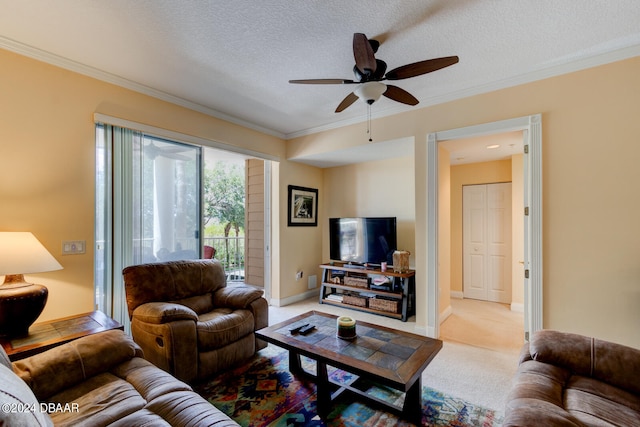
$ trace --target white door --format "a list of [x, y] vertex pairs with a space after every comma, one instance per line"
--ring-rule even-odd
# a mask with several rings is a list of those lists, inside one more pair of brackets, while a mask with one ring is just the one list
[[463, 287], [464, 297], [489, 301], [505, 303], [511, 303], [511, 183], [463, 186]]

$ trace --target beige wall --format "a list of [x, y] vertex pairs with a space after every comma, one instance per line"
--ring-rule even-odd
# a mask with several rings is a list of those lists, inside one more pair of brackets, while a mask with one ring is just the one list
[[[412, 158], [396, 158], [387, 160], [362, 163], [346, 166], [325, 169], [324, 174], [325, 195], [323, 199], [322, 218], [323, 226], [328, 226], [328, 218], [335, 217], [380, 217], [393, 216], [397, 218], [397, 239], [398, 249], [408, 251], [412, 254], [409, 261], [413, 265], [413, 255], [415, 248], [414, 229], [415, 219], [414, 188], [415, 184]], [[329, 261], [329, 238], [328, 233], [322, 233], [323, 248], [322, 257], [324, 261]]]
[[[426, 238], [419, 233], [426, 233], [426, 137], [428, 133], [542, 113], [543, 179], [543, 327], [587, 334], [640, 347], [640, 334], [636, 331], [640, 320], [640, 222], [636, 219], [640, 206], [640, 146], [638, 142], [640, 105], [640, 56], [631, 59], [430, 107], [420, 108], [402, 114], [373, 120], [377, 140], [390, 140], [402, 137], [415, 137], [416, 258], [418, 297], [426, 301]], [[292, 157], [304, 153], [320, 152], [339, 145], [366, 144], [364, 125], [360, 124], [295, 139], [288, 143], [287, 156]], [[426, 316], [418, 302], [417, 324], [423, 326]], [[340, 191], [327, 183], [326, 192]]]
[[[637, 326], [640, 322], [640, 223], [636, 218], [640, 207], [640, 147], [638, 143], [640, 104], [640, 57], [607, 65], [374, 120], [376, 138], [381, 141], [410, 137], [415, 139], [415, 155], [413, 160], [415, 223], [406, 227], [415, 229], [415, 262], [418, 301], [426, 301], [426, 138], [429, 133], [542, 112], [543, 170], [543, 252], [544, 326], [604, 338], [640, 347]], [[0, 229], [8, 231], [31, 230], [62, 264], [65, 270], [32, 276], [34, 281], [45, 283], [50, 289], [50, 300], [40, 320], [83, 312], [93, 308], [93, 276], [94, 130], [92, 116], [95, 111], [284, 158], [294, 158], [298, 155], [367, 143], [365, 123], [298, 138], [285, 144], [280, 139], [24, 57], [0, 49], [0, 157], [4, 166], [0, 169]], [[306, 289], [306, 283], [295, 283], [296, 268], [314, 269], [323, 258], [323, 245], [308, 243], [323, 240], [323, 227], [289, 227], [272, 224], [279, 238], [274, 244], [274, 296], [290, 297]], [[278, 218], [286, 224], [286, 193], [287, 184], [319, 188], [321, 210], [325, 195], [342, 191], [339, 185], [329, 183], [318, 169], [284, 161], [273, 168], [279, 202], [274, 209]], [[62, 240], [87, 240], [87, 254], [61, 257]], [[426, 311], [418, 303], [417, 324], [425, 325]]]
[[[45, 284], [49, 289], [49, 299], [40, 321], [94, 310], [93, 272], [95, 145], [93, 114], [97, 112], [259, 152], [284, 158], [286, 146], [282, 140], [153, 98], [0, 49], [0, 160], [0, 231], [32, 231], [63, 266], [64, 270], [27, 276], [33, 282]], [[83, 240], [87, 242], [86, 254], [61, 256], [61, 248], [63, 240]]]
[[[318, 266], [322, 261], [322, 236], [325, 229], [320, 211], [325, 203], [326, 195], [322, 181], [322, 170], [318, 168], [290, 162], [280, 163], [280, 181], [278, 185], [280, 219], [279, 236], [280, 275], [279, 282], [273, 284], [272, 302], [277, 305], [284, 305], [298, 300], [298, 296], [309, 292], [308, 285], [308, 276], [317, 275], [317, 287], [320, 287], [320, 270]], [[288, 185], [318, 189], [318, 226], [287, 226], [288, 208]], [[299, 270], [303, 272], [303, 278], [296, 281], [296, 274]]]

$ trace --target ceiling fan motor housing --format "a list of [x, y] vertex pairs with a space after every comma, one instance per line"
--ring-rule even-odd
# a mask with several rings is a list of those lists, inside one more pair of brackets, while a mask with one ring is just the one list
[[353, 72], [355, 77], [355, 81], [360, 82], [374, 81], [378, 81], [383, 79], [387, 69], [387, 65], [385, 61], [376, 58], [376, 69], [373, 73], [372, 71], [367, 69], [363, 73], [355, 64], [353, 68]]

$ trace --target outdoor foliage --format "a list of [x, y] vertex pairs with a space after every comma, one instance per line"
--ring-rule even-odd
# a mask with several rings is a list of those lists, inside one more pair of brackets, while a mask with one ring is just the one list
[[[204, 188], [204, 217], [205, 231], [219, 229], [218, 224], [222, 226], [225, 238], [229, 237], [232, 228], [235, 232], [236, 237], [244, 233], [245, 207], [245, 179], [244, 170], [240, 165], [218, 161], [213, 167], [205, 169], [203, 182]], [[236, 258], [243, 256], [240, 252], [229, 246], [229, 240], [225, 239], [225, 248], [217, 248], [216, 258], [226, 261], [226, 265], [239, 264], [240, 260]], [[220, 234], [216, 233], [210, 238]]]
[[228, 231], [233, 227], [237, 234], [239, 229], [244, 227], [245, 184], [244, 169], [236, 164], [230, 164], [223, 162], [216, 162], [212, 168], [205, 169], [204, 176], [204, 222], [205, 226], [209, 225], [212, 220], [216, 220], [225, 227], [225, 236], [228, 236]]

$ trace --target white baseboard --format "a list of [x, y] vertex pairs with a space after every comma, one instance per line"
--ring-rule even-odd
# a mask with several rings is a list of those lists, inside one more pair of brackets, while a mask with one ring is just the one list
[[282, 299], [277, 299], [271, 298], [268, 303], [273, 306], [280, 307], [286, 306], [295, 303], [311, 298], [315, 296], [319, 296], [319, 289], [313, 289], [303, 293]]
[[429, 335], [427, 335], [427, 328], [423, 327], [425, 326], [420, 326], [416, 325], [414, 328], [415, 333], [418, 335], [425, 336], [429, 336], [432, 337], [433, 333], [431, 336]]
[[459, 291], [450, 291], [450, 296], [451, 298], [460, 299], [464, 299], [464, 295], [463, 292]]
[[439, 323], [442, 324], [452, 313], [452, 307], [450, 306], [448, 306], [444, 311], [440, 313], [439, 318]]
[[524, 313], [524, 304], [522, 303], [511, 303], [510, 309], [511, 307], [511, 311]]

